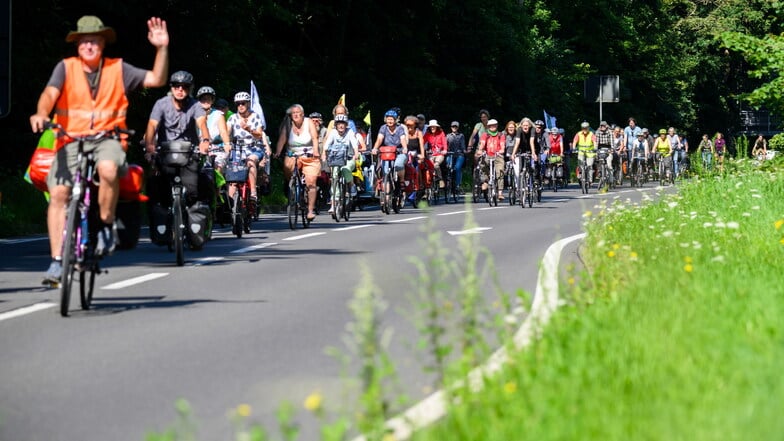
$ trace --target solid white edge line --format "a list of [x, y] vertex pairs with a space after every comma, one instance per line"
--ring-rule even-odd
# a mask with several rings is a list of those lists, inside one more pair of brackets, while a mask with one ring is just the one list
[[362, 224], [360, 225], [356, 225], [345, 227], [332, 229], [331, 231], [335, 232], [342, 231], [347, 231], [351, 230], [364, 228], [376, 226], [373, 224]]
[[487, 207], [477, 209], [480, 211], [494, 210], [499, 209], [504, 209], [509, 208], [506, 206], [496, 206], [492, 207]]
[[325, 232], [313, 232], [315, 233], [310, 233], [302, 235], [285, 238], [282, 240], [289, 241], [293, 241], [316, 236], [324, 235], [327, 233]]
[[232, 254], [239, 254], [257, 250], [260, 249], [266, 248], [272, 246], [277, 245], [277, 243], [263, 243], [255, 245], [254, 245], [231, 251], [229, 252]]
[[425, 216], [419, 216], [415, 217], [402, 219], [390, 220], [386, 221], [386, 223], [399, 223], [404, 222], [417, 220], [424, 219], [427, 217]]
[[6, 320], [35, 312], [46, 309], [56, 306], [56, 303], [50, 302], [43, 302], [1, 313], [0, 314], [0, 321]]
[[[580, 233], [560, 240], [550, 245], [544, 255], [538, 276], [536, 289], [530, 312], [513, 338], [517, 349], [521, 349], [528, 345], [541, 330], [557, 307], [558, 303], [558, 266], [563, 248], [570, 243], [584, 238], [586, 233]], [[415, 431], [431, 424], [444, 416], [447, 408], [446, 397], [444, 390], [439, 390], [405, 411], [403, 414], [387, 421], [386, 424], [393, 432], [394, 439], [401, 440], [408, 439]], [[485, 364], [469, 372], [468, 379], [471, 386], [477, 390], [482, 385], [482, 378], [500, 370], [508, 356], [505, 348], [501, 348], [492, 355]], [[365, 437], [361, 435], [357, 437], [352, 441], [366, 441]]]
[[23, 238], [11, 239], [0, 239], [0, 245], [5, 245], [25, 243], [38, 241], [47, 240], [49, 237], [44, 236], [40, 237]]
[[133, 285], [142, 283], [163, 277], [168, 276], [170, 273], [152, 273], [129, 279], [111, 284], [101, 287], [102, 290], [113, 290], [122, 289]]

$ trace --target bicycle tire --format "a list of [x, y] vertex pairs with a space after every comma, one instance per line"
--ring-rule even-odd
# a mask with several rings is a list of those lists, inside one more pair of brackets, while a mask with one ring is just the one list
[[349, 185], [343, 179], [341, 183], [342, 189], [341, 198], [343, 202], [342, 204], [343, 210], [342, 216], [345, 221], [349, 221], [351, 210], [352, 212], [353, 200], [351, 193], [350, 195]]
[[72, 197], [67, 209], [66, 220], [66, 227], [63, 245], [62, 262], [62, 272], [60, 282], [60, 314], [64, 317], [68, 316], [73, 278], [75, 270], [75, 265], [76, 253], [75, 255], [76, 239], [79, 220], [77, 216], [80, 201], [78, 197]]
[[297, 220], [298, 212], [297, 202], [298, 200], [298, 192], [295, 177], [296, 176], [292, 176], [289, 181], [288, 190], [288, 195], [287, 214], [290, 230], [297, 230], [297, 226], [298, 218]]
[[[81, 271], [80, 274], [80, 294], [81, 308], [84, 310], [89, 310], [92, 302], [95, 282], [95, 277], [99, 270], [97, 263], [90, 264], [89, 270]], [[88, 280], [84, 280], [87, 276]]]
[[247, 183], [246, 183], [243, 188], [241, 211], [242, 219], [242, 224], [244, 233], [250, 234], [251, 230], [250, 228], [252, 220], [251, 215], [250, 187]]
[[338, 181], [335, 191], [333, 195], [333, 217], [336, 222], [340, 222], [340, 220], [343, 216], [345, 209], [345, 184], [341, 175]]
[[172, 206], [173, 214], [172, 232], [173, 236], [173, 244], [177, 266], [183, 266], [184, 264], [183, 224], [182, 199], [180, 195], [174, 197]]
[[[308, 205], [308, 201], [309, 195], [307, 189], [304, 184], [300, 181], [298, 184], [298, 192], [299, 196], [298, 200], [298, 204], [300, 216], [303, 228], [308, 228], [311, 221], [307, 219]], [[314, 206], [314, 212], [318, 213], [317, 211]]]

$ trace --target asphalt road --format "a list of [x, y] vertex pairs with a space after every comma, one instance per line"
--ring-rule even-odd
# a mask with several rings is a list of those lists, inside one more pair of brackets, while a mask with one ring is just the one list
[[[254, 232], [238, 240], [223, 230], [199, 252], [186, 252], [186, 267], [175, 267], [173, 254], [143, 239], [135, 250], [119, 252], [105, 261], [108, 273], [98, 277], [93, 311], [80, 311], [74, 298], [72, 317], [60, 318], [57, 306], [46, 307], [46, 302], [58, 302], [58, 291], [40, 287], [40, 278], [48, 264], [48, 243], [41, 238], [0, 241], [0, 437], [0, 441], [91, 440], [141, 441], [148, 431], [165, 429], [175, 419], [174, 404], [178, 398], [188, 399], [194, 410], [200, 440], [229, 439], [232, 432], [226, 412], [241, 403], [251, 404], [255, 418], [269, 425], [280, 402], [289, 401], [299, 408], [305, 396], [318, 389], [329, 399], [339, 400], [343, 386], [340, 365], [324, 352], [326, 347], [341, 347], [346, 325], [351, 319], [347, 304], [359, 281], [360, 261], [369, 266], [389, 305], [383, 324], [395, 331], [390, 351], [397, 363], [405, 390], [414, 401], [429, 393], [429, 377], [421, 373], [422, 354], [412, 349], [417, 339], [408, 315], [414, 268], [408, 257], [421, 253], [426, 218], [432, 218], [445, 246], [454, 249], [464, 225], [466, 210], [472, 210], [481, 244], [493, 253], [500, 286], [511, 293], [518, 289], [534, 292], [540, 258], [551, 242], [581, 232], [581, 214], [599, 199], [640, 199], [640, 192], [626, 187], [604, 195], [581, 195], [576, 186], [556, 193], [545, 191], [543, 202], [527, 210], [501, 203], [496, 209], [484, 204], [439, 204], [429, 211], [405, 207], [400, 214], [387, 216], [376, 209], [355, 212], [349, 222], [336, 223], [324, 213], [306, 230], [291, 231], [282, 215], [267, 215], [254, 224]], [[301, 410], [302, 439], [315, 439], [315, 419]], [[11, 317], [33, 304], [42, 309]]]

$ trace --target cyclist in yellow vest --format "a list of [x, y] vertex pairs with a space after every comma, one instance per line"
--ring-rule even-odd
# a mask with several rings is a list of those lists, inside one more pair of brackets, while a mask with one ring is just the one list
[[[597, 141], [595, 135], [590, 130], [590, 126], [588, 122], [583, 122], [581, 125], [581, 130], [574, 136], [572, 145], [577, 148], [578, 154], [578, 163], [582, 163], [585, 162], [588, 168], [595, 172], [594, 167], [594, 158], [596, 154]], [[594, 172], [588, 178], [589, 182], [592, 180]]]
[[672, 166], [672, 146], [667, 137], [667, 129], [659, 129], [659, 137], [655, 141], [653, 150], [654, 154], [659, 156], [659, 160], [663, 161], [665, 173], [669, 174]]

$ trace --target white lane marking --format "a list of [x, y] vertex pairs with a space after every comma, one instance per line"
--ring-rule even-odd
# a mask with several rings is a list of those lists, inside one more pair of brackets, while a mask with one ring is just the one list
[[506, 206], [496, 206], [495, 207], [491, 207], [479, 208], [478, 210], [482, 211], [491, 210], [502, 209], [509, 208]]
[[48, 302], [39, 303], [24, 307], [1, 313], [0, 314], [0, 321], [10, 319], [42, 310], [47, 309], [51, 307], [56, 306], [56, 303]]
[[480, 233], [487, 230], [491, 230], [493, 228], [491, 227], [477, 227], [469, 229], [460, 231], [446, 231], [451, 235], [456, 236], [460, 235], [475, 234]]
[[437, 214], [437, 216], [446, 216], [460, 214], [466, 213], [469, 211], [467, 210], [461, 210], [463, 211], [458, 211], [443, 213]]
[[332, 229], [332, 231], [347, 231], [351, 230], [364, 228], [376, 226], [372, 224], [362, 224], [360, 225], [356, 225], [345, 227]]
[[547, 200], [546, 202], [566, 202], [570, 200], [568, 199], [555, 199], [551, 200]]
[[386, 223], [399, 223], [424, 219], [427, 217], [425, 216], [419, 216], [415, 217], [403, 219], [391, 220], [386, 221]]
[[315, 233], [310, 233], [302, 235], [285, 238], [283, 240], [289, 241], [293, 241], [302, 239], [312, 237], [318, 236], [326, 234], [325, 232], [313, 232]]
[[[525, 319], [513, 338], [518, 350], [528, 345], [539, 334], [558, 304], [558, 267], [562, 250], [567, 244], [585, 237], [584, 233], [562, 239], [552, 244], [546, 251], [539, 272], [536, 291], [531, 308], [531, 312]], [[447, 406], [447, 397], [444, 390], [439, 390], [405, 411], [400, 415], [387, 421], [386, 426], [392, 430], [394, 439], [401, 440], [407, 439], [417, 430], [436, 422], [446, 414]], [[508, 359], [506, 348], [501, 348], [492, 355], [485, 364], [471, 371], [468, 375], [469, 384], [474, 392], [478, 392], [481, 388], [485, 378], [500, 370]], [[357, 436], [352, 441], [366, 441], [365, 436]]]
[[49, 238], [45, 236], [41, 237], [20, 238], [16, 239], [0, 239], [0, 245], [25, 243], [39, 241], [46, 240]]
[[124, 281], [118, 282], [103, 287], [100, 289], [107, 290], [116, 290], [125, 288], [133, 285], [142, 283], [164, 277], [169, 275], [169, 273], [152, 273], [129, 279]]
[[277, 243], [263, 243], [255, 245], [254, 245], [231, 251], [230, 253], [233, 254], [240, 254], [265, 248], [272, 246], [277, 245]]
[[207, 256], [209, 257], [205, 257], [194, 260], [192, 264], [188, 266], [200, 266], [220, 261], [225, 260], [225, 258], [221, 256]]

